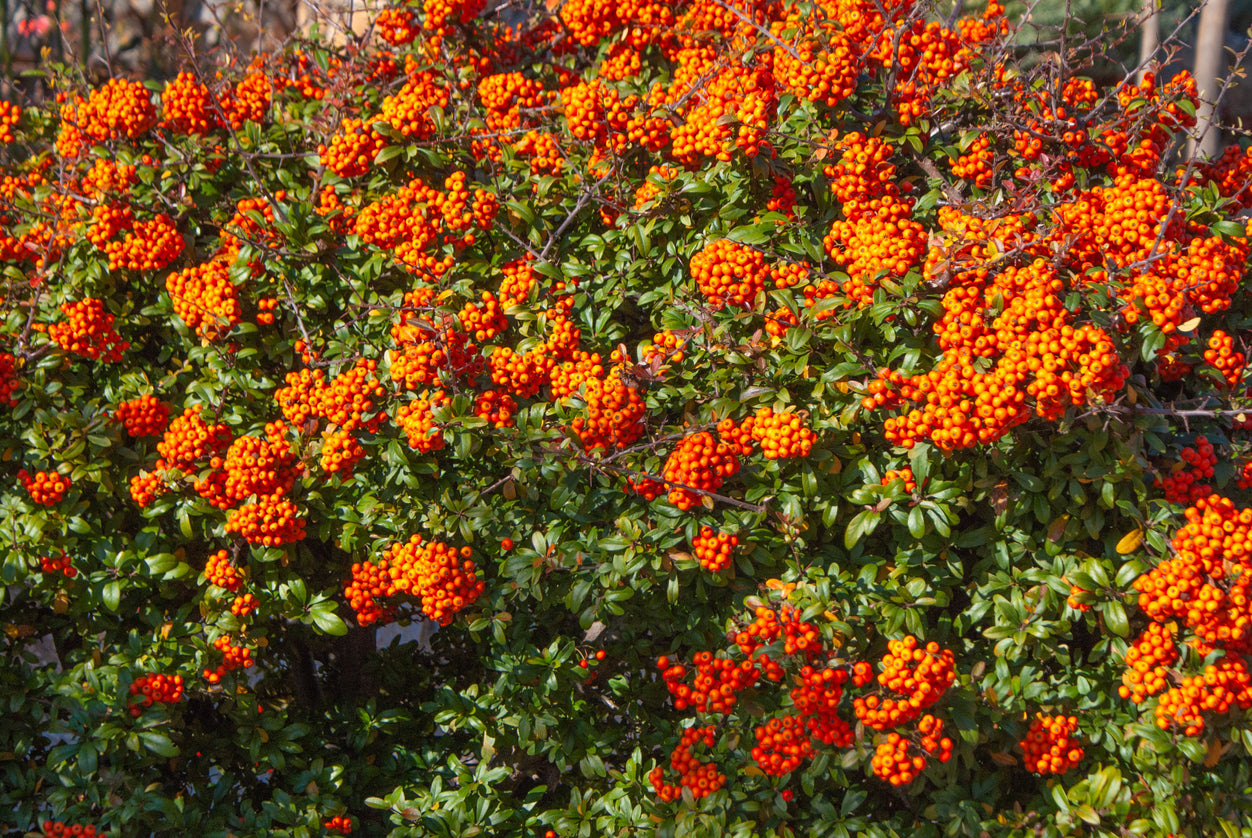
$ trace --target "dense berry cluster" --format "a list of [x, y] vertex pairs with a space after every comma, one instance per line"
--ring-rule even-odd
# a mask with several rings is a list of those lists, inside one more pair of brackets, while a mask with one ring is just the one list
[[16, 395], [17, 391], [22, 387], [22, 382], [18, 374], [18, 365], [17, 360], [12, 354], [0, 352], [0, 405], [15, 406], [18, 402]]
[[738, 536], [724, 532], [715, 532], [712, 527], [704, 526], [692, 541], [692, 550], [702, 567], [713, 573], [718, 573], [730, 566], [732, 560], [733, 552], [739, 543]]
[[64, 304], [60, 309], [66, 320], [49, 325], [47, 330], [50, 339], [64, 351], [79, 354], [89, 359], [110, 362], [120, 361], [123, 353], [129, 348], [129, 342], [123, 340], [113, 328], [114, 316], [106, 311], [102, 299], [89, 298]]
[[1243, 352], [1234, 349], [1234, 338], [1222, 330], [1215, 330], [1208, 342], [1208, 347], [1204, 353], [1204, 360], [1213, 366], [1219, 372], [1229, 388], [1234, 389], [1242, 379], [1246, 360]]
[[714, 308], [730, 305], [741, 308], [748, 308], [752, 306], [757, 296], [764, 288], [769, 273], [762, 255], [758, 250], [724, 239], [714, 241], [691, 258], [690, 270], [701, 292], [707, 297]]
[[[1206, 714], [1224, 714], [1235, 708], [1252, 708], [1252, 684], [1245, 660], [1252, 647], [1252, 509], [1239, 509], [1228, 499], [1213, 494], [1185, 510], [1187, 522], [1172, 539], [1173, 555], [1134, 581], [1139, 607], [1152, 621], [1127, 652], [1121, 695], [1137, 703], [1160, 692], [1154, 712], [1157, 725], [1164, 729], [1179, 729], [1188, 736], [1198, 736], [1206, 728]], [[1200, 674], [1184, 675], [1169, 668], [1179, 660], [1174, 637], [1180, 637], [1211, 661]]]
[[232, 671], [242, 668], [250, 668], [254, 666], [255, 662], [248, 648], [232, 644], [230, 635], [221, 635], [213, 643], [213, 648], [222, 654], [222, 663], [214, 668], [205, 668], [202, 673], [205, 680], [212, 684], [218, 684], [225, 675]]
[[740, 466], [739, 458], [729, 444], [719, 441], [709, 432], [699, 432], [683, 438], [667, 460], [664, 468], [663, 475], [668, 491], [668, 500], [680, 509], [688, 510], [699, 503], [702, 494], [719, 490], [726, 479], [738, 473]]
[[1169, 681], [1169, 668], [1179, 657], [1173, 630], [1163, 623], [1152, 622], [1129, 647], [1124, 658], [1125, 669], [1118, 695], [1137, 704], [1167, 688]]
[[33, 476], [25, 469], [18, 471], [18, 477], [33, 502], [43, 505], [53, 505], [61, 501], [71, 484], [70, 478], [55, 472], [37, 471]]
[[214, 340], [227, 333], [240, 321], [241, 311], [235, 287], [229, 276], [229, 265], [223, 261], [214, 260], [170, 274], [165, 281], [176, 314], [192, 329], [205, 339]]
[[173, 220], [163, 212], [148, 220], [136, 221], [124, 235], [122, 239], [104, 242], [102, 249], [108, 256], [109, 269], [113, 271], [154, 271], [163, 269], [173, 263], [183, 251], [184, 241]]
[[305, 538], [305, 522], [294, 503], [280, 492], [260, 496], [253, 502], [230, 511], [225, 525], [227, 532], [236, 532], [249, 543], [269, 547], [293, 543]]
[[760, 408], [740, 426], [743, 432], [760, 445], [762, 455], [768, 459], [780, 459], [801, 458], [809, 456], [817, 435], [806, 426], [801, 415], [788, 411], [775, 412], [772, 408]]
[[134, 438], [163, 434], [169, 423], [170, 411], [168, 405], [152, 395], [145, 395], [120, 404], [114, 412], [113, 419], [122, 423], [128, 435]]
[[132, 699], [129, 711], [132, 716], [139, 716], [143, 709], [150, 707], [155, 703], [177, 704], [182, 699], [184, 692], [183, 680], [180, 674], [171, 676], [161, 673], [154, 673], [141, 676], [133, 681], [128, 691]]
[[171, 421], [157, 449], [162, 459], [157, 462], [157, 470], [174, 469], [189, 473], [195, 471], [211, 458], [219, 455], [229, 448], [232, 438], [231, 430], [224, 424], [208, 424], [202, 420], [200, 407], [191, 407]]
[[161, 96], [161, 126], [172, 133], [190, 135], [207, 135], [220, 127], [220, 118], [214, 106], [211, 92], [206, 85], [199, 81], [193, 73], [184, 71], [167, 81]]
[[1213, 478], [1217, 457], [1213, 447], [1205, 436], [1198, 436], [1194, 446], [1184, 447], [1181, 453], [1181, 461], [1167, 476], [1158, 476], [1155, 480], [1155, 486], [1164, 489], [1166, 501], [1183, 504], [1194, 503], [1212, 493], [1212, 487], [1203, 481]]
[[469, 547], [458, 550], [442, 542], [423, 543], [421, 536], [413, 534], [407, 542], [397, 542], [385, 551], [377, 563], [369, 561], [352, 565], [352, 577], [345, 585], [345, 596], [361, 625], [390, 621], [394, 616], [394, 610], [379, 603], [380, 599], [397, 596], [407, 596], [419, 598], [423, 614], [442, 625], [449, 625], [457, 613], [474, 603], [484, 590], [484, 583], [478, 577]]
[[238, 570], [231, 561], [228, 550], [222, 549], [210, 556], [206, 563], [205, 576], [209, 584], [217, 586], [233, 592], [239, 588], [243, 580]]
[[1077, 717], [1053, 716], [1039, 713], [1032, 722], [1025, 738], [1019, 744], [1023, 750], [1026, 767], [1033, 772], [1041, 774], [1061, 774], [1074, 768], [1084, 758], [1084, 751], [1075, 735], [1078, 727]]
[[713, 793], [725, 785], [727, 777], [718, 771], [716, 764], [712, 762], [703, 762], [692, 754], [692, 749], [699, 744], [711, 749], [716, 742], [715, 727], [711, 725], [700, 728], [690, 728], [684, 731], [679, 743], [672, 752], [669, 763], [670, 769], [679, 775], [678, 785], [666, 783], [664, 766], [659, 765], [650, 772], [649, 779], [658, 798], [666, 803], [681, 798], [684, 788], [697, 799], [701, 799]]
[[877, 682], [883, 690], [890, 694], [885, 697], [875, 694], [856, 698], [853, 705], [857, 718], [868, 726], [877, 730], [884, 730], [908, 723], [940, 699], [955, 680], [954, 656], [950, 650], [942, 649], [933, 641], [920, 648], [915, 637], [910, 635], [889, 643], [889, 651], [883, 656]]

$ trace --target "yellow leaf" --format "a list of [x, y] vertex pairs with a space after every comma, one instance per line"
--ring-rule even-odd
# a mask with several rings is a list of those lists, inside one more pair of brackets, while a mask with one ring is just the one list
[[1143, 541], [1144, 535], [1142, 529], [1135, 529], [1125, 535], [1120, 539], [1115, 548], [1118, 553], [1124, 555], [1133, 552], [1139, 548]]
[[684, 551], [678, 551], [676, 550], [669, 553], [669, 558], [675, 562], [691, 562], [695, 560], [691, 553]]
[[502, 493], [505, 498], [509, 500], [515, 499], [517, 495], [516, 487], [513, 481], [509, 480], [502, 486]]
[[1177, 331], [1182, 332], [1192, 332], [1201, 324], [1201, 317], [1195, 317], [1178, 325]]
[[166, 622], [162, 624], [160, 631], [160, 635], [162, 639], [168, 639], [171, 630], [173, 626], [173, 622]]
[[840, 459], [837, 457], [832, 457], [828, 469], [829, 473], [834, 474], [839, 474], [843, 468]]
[[1209, 741], [1206, 756], [1204, 760], [1204, 766], [1210, 768], [1214, 767], [1231, 747], [1231, 743], [1222, 744], [1221, 739], [1215, 736]]
[[1055, 519], [1050, 525], [1047, 532], [1047, 539], [1051, 542], [1056, 542], [1063, 536], [1069, 519], [1069, 515], [1062, 515]]
[[715, 506], [713, 498], [707, 495], [704, 495], [701, 500], [702, 505], [709, 510], [713, 510]]

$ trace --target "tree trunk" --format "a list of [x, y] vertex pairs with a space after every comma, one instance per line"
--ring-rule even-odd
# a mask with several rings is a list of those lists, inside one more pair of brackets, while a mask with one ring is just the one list
[[1218, 76], [1222, 66], [1229, 12], [1229, 0], [1206, 0], [1200, 14], [1195, 50], [1195, 59], [1193, 72], [1197, 85], [1200, 102], [1194, 136], [1189, 149], [1191, 158], [1211, 158], [1217, 155], [1220, 144], [1220, 130], [1216, 124], [1216, 100], [1220, 86]]
[[1153, 69], [1152, 65], [1159, 47], [1160, 37], [1159, 9], [1158, 0], [1143, 0], [1140, 12], [1141, 17], [1140, 30], [1141, 35], [1138, 64], [1137, 81], [1141, 84], [1146, 73]]

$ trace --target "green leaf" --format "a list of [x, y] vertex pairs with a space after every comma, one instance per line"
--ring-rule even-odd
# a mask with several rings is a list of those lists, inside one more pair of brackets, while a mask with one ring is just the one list
[[879, 522], [881, 514], [874, 510], [863, 510], [850, 521], [845, 532], [844, 543], [846, 548], [850, 549], [855, 545], [865, 536], [873, 532]]
[[1129, 633], [1129, 626], [1124, 607], [1120, 602], [1114, 601], [1105, 604], [1101, 610], [1105, 624], [1109, 631], [1119, 637], [1127, 637]]
[[121, 582], [118, 580], [113, 580], [105, 584], [102, 590], [102, 600], [105, 606], [111, 611], [116, 612], [120, 606], [121, 588]]
[[159, 756], [168, 758], [178, 756], [178, 749], [167, 735], [153, 731], [141, 731], [138, 735], [140, 741], [146, 748]]
[[316, 602], [310, 609], [308, 615], [314, 625], [321, 631], [329, 635], [340, 636], [346, 635], [348, 631], [347, 625], [335, 612], [335, 603], [331, 601]]

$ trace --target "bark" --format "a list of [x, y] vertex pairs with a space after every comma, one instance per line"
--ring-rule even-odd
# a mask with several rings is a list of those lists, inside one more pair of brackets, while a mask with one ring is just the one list
[[1191, 157], [1204, 159], [1217, 156], [1220, 145], [1220, 130], [1216, 124], [1216, 100], [1220, 87], [1219, 74], [1224, 62], [1225, 36], [1229, 18], [1229, 0], [1206, 0], [1201, 10], [1198, 26], [1193, 74], [1196, 80], [1200, 102], [1194, 136], [1189, 149]]

